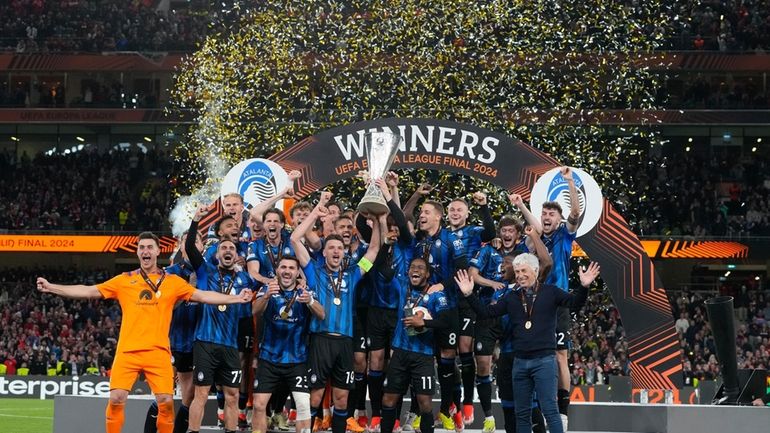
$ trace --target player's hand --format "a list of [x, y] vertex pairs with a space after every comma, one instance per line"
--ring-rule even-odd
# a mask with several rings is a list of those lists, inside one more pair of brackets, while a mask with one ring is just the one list
[[37, 284], [37, 290], [44, 293], [51, 293], [52, 291], [51, 283], [46, 279], [42, 277], [38, 277], [36, 282]]
[[475, 204], [482, 206], [486, 205], [488, 203], [487, 199], [487, 195], [482, 192], [478, 191], [473, 193], [472, 198]]
[[319, 202], [319, 205], [313, 210], [319, 218], [323, 218], [329, 215], [329, 211], [327, 207], [325, 206], [321, 206]]
[[532, 237], [538, 237], [541, 235], [540, 234], [532, 225], [528, 225], [524, 230], [525, 234], [526, 235], [531, 238]]
[[573, 180], [573, 174], [571, 168], [568, 166], [564, 166], [560, 167], [560, 173], [562, 177], [565, 181], [568, 181]]
[[243, 289], [238, 295], [238, 297], [240, 301], [240, 303], [250, 303], [254, 296], [254, 293], [249, 289]]
[[267, 286], [267, 290], [265, 294], [266, 297], [270, 297], [279, 293], [280, 291], [280, 287], [278, 282], [275, 278], [269, 282]]
[[312, 297], [312, 292], [306, 290], [300, 289], [296, 290], [300, 290], [299, 294], [297, 298], [297, 301], [303, 304], [307, 304], [311, 301]]
[[198, 222], [206, 215], [210, 212], [209, 206], [205, 205], [199, 205], [193, 217], [193, 221]]
[[502, 248], [503, 245], [502, 240], [498, 236], [490, 241], [490, 245], [494, 248], [498, 250]]
[[465, 297], [472, 295], [474, 284], [467, 271], [463, 269], [459, 269], [454, 278], [456, 283]]
[[520, 194], [509, 194], [508, 197], [511, 203], [515, 206], [519, 207], [523, 206], [523, 200]]
[[761, 398], [758, 398], [754, 400], [753, 399], [752, 404], [754, 406], [764, 406], [765, 404]]
[[434, 188], [433, 186], [427, 183], [421, 183], [417, 189], [417, 193], [423, 196], [428, 195]]
[[394, 188], [398, 186], [399, 177], [398, 176], [395, 172], [391, 171], [389, 171], [386, 175], [385, 180], [386, 178], [387, 185], [392, 188]]
[[290, 182], [293, 182], [302, 177], [302, 175], [300, 171], [298, 170], [291, 170], [288, 174], [288, 178]]
[[500, 290], [507, 286], [506, 285], [506, 284], [502, 282], [496, 282], [490, 287], [494, 290]]
[[332, 192], [326, 191], [322, 191], [320, 195], [319, 201], [317, 206], [326, 206], [326, 204], [330, 201], [333, 196]]
[[382, 193], [384, 198], [386, 202], [390, 201], [392, 198], [387, 182], [383, 179], [379, 178], [375, 180], [375, 183]]
[[403, 322], [406, 327], [421, 328], [425, 326], [424, 315], [423, 311], [417, 311], [414, 315], [403, 318]]
[[442, 291], [444, 290], [444, 286], [442, 283], [439, 283], [432, 285], [428, 288], [427, 293], [428, 294], [429, 294]]
[[581, 285], [586, 288], [590, 286], [600, 273], [600, 265], [596, 262], [591, 262], [587, 268], [581, 266], [578, 271]]
[[235, 264], [242, 267], [243, 269], [246, 265], [246, 258], [242, 256], [238, 255], [236, 259], [235, 260]]
[[365, 184], [368, 184], [370, 180], [369, 172], [366, 170], [359, 170], [356, 176], [363, 180]]

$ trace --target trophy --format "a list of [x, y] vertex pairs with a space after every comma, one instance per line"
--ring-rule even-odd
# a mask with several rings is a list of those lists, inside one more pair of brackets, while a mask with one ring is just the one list
[[375, 183], [376, 179], [383, 178], [390, 168], [394, 159], [396, 153], [403, 139], [400, 135], [388, 132], [370, 132], [365, 135], [365, 145], [370, 183], [358, 207], [358, 211], [377, 215], [387, 213], [388, 207], [382, 193]]

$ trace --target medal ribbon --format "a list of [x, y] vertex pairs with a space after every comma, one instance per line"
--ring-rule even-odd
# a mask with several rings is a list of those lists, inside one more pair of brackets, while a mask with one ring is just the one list
[[283, 256], [283, 252], [284, 246], [283, 240], [280, 241], [278, 248], [278, 253], [277, 258], [273, 252], [272, 247], [268, 242], [267, 247], [267, 251], [274, 273], [277, 269], [277, 266]]
[[340, 268], [337, 280], [334, 279], [333, 274], [327, 267], [326, 269], [326, 273], [332, 288], [333, 293], [335, 298], [340, 299], [341, 288], [343, 279], [343, 269], [345, 268]]
[[[422, 289], [420, 296], [415, 303], [412, 304], [412, 308], [419, 306], [419, 305], [422, 301], [427, 293], [428, 289], [431, 286], [427, 285]], [[407, 299], [407, 304], [411, 304], [412, 302], [412, 290], [410, 287], [409, 292]]]
[[223, 289], [224, 275], [220, 270], [219, 275], [219, 281], [218, 279], [220, 293], [224, 294], [229, 295], [232, 290], [235, 280], [235, 272], [230, 272], [231, 279], [226, 289]]
[[527, 316], [527, 321], [531, 321], [531, 317], [533, 312], [534, 307], [534, 303], [536, 299], [537, 295], [537, 285], [535, 288], [535, 292], [532, 298], [532, 304], [528, 305], [527, 301], [527, 297], [524, 293], [526, 289], [522, 287], [520, 290], [519, 294], [524, 310], [524, 311]]
[[155, 294], [157, 294], [165, 278], [166, 273], [162, 270], [160, 271], [161, 277], [158, 282], [157, 285], [154, 283], [152, 281], [143, 269], [140, 269], [140, 274], [148, 286], [152, 289]]
[[[285, 311], [288, 315], [288, 311], [290, 311], [298, 296], [298, 290], [295, 286], [294, 292], [291, 298], [287, 304], [284, 309], [284, 313]], [[286, 299], [286, 292], [282, 289], [280, 289], [283, 297]]]

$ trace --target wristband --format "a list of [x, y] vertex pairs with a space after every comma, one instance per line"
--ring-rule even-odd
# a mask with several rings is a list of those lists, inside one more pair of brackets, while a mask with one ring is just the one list
[[311, 295], [311, 299], [308, 304], [308, 307], [312, 306], [316, 301], [315, 300]]
[[366, 272], [369, 272], [373, 266], [373, 263], [365, 257], [361, 259], [360, 259], [358, 263], [359, 268], [360, 268]]

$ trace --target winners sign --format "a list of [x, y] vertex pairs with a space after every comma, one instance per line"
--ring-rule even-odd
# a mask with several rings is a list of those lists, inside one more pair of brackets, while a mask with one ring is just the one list
[[[447, 120], [424, 119], [385, 118], [351, 124], [320, 132], [270, 157], [287, 171], [298, 170], [303, 174], [294, 188], [300, 196], [309, 194], [335, 182], [357, 175], [358, 171], [367, 169], [365, 150], [365, 135], [370, 132], [388, 132], [400, 135], [404, 138], [395, 156], [392, 169], [415, 168], [453, 172], [485, 180], [533, 202], [562, 198], [558, 177], [543, 175], [563, 164], [552, 157], [514, 138], [492, 131]], [[589, 257], [602, 265], [602, 275], [623, 318], [627, 334], [634, 387], [648, 389], [673, 389], [681, 383], [681, 364], [679, 360], [679, 343], [667, 297], [648, 254], [623, 218], [591, 183], [589, 174], [579, 173], [583, 195], [580, 202], [584, 227], [577, 242]], [[538, 197], [531, 197], [536, 183], [543, 176], [546, 188]], [[433, 197], [438, 200], [447, 200], [452, 197]]]

